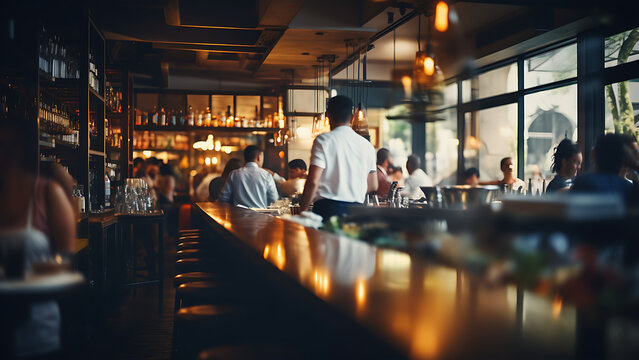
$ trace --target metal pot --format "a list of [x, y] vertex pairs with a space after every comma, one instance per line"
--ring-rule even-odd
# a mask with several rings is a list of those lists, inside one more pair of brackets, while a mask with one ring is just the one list
[[466, 209], [483, 205], [489, 205], [498, 195], [501, 189], [497, 186], [492, 185], [486, 186], [479, 186], [459, 185], [457, 186], [446, 186], [441, 188], [444, 201], [445, 207], [455, 209]]
[[425, 198], [426, 198], [428, 207], [433, 208], [443, 208], [443, 201], [441, 192], [439, 187], [420, 187], [420, 188], [424, 194]]

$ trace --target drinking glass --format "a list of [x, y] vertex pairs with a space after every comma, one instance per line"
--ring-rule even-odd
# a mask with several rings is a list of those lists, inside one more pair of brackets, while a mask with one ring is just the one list
[[366, 201], [366, 206], [379, 207], [379, 202], [378, 198], [376, 194], [367, 194]]

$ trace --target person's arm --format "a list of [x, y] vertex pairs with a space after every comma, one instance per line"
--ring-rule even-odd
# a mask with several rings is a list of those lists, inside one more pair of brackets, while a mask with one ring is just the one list
[[279, 196], [275, 182], [272, 176], [269, 176], [267, 182], [268, 180], [268, 184], [267, 195], [268, 203], [270, 204], [279, 199]]
[[372, 171], [374, 172], [369, 172], [367, 179], [367, 183], [368, 185], [367, 190], [367, 194], [372, 193], [377, 191], [379, 186], [378, 181], [377, 171]]
[[[318, 188], [321, 176], [323, 173], [324, 169], [315, 165], [311, 165], [309, 171], [307, 179], [305, 184], [300, 207], [300, 211], [307, 211], [311, 203], [314, 198]], [[370, 180], [370, 174], [369, 177]]]
[[231, 185], [233, 174], [231, 174], [227, 180], [220, 195], [218, 199], [218, 201], [227, 203], [231, 203], [232, 194]]
[[74, 251], [76, 236], [76, 222], [74, 216], [75, 213], [71, 202], [62, 186], [55, 181], [52, 180], [47, 183], [47, 207], [50, 231], [54, 249], [59, 252], [66, 253], [71, 253]]

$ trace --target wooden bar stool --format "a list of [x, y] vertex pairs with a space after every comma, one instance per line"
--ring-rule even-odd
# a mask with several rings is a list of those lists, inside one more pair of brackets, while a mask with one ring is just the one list
[[194, 359], [200, 351], [213, 346], [241, 344], [250, 334], [250, 326], [246, 326], [249, 318], [241, 308], [230, 306], [208, 305], [200, 305], [182, 308], [177, 312], [174, 319], [173, 350], [173, 359]]
[[307, 359], [312, 358], [311, 354], [306, 354], [290, 347], [273, 345], [243, 345], [241, 346], [226, 346], [204, 350], [197, 355], [197, 360], [251, 360], [255, 359], [268, 360], [288, 360]]
[[192, 258], [209, 259], [213, 256], [213, 252], [207, 249], [198, 248], [196, 249], [190, 249], [178, 250], [176, 253], [176, 259], [187, 259]]
[[232, 286], [227, 282], [220, 280], [211, 280], [207, 281], [198, 281], [186, 282], [177, 286], [176, 293], [175, 307], [176, 311], [181, 308], [190, 306], [210, 304], [215, 305], [234, 305], [246, 302]]
[[200, 258], [186, 258], [177, 260], [175, 266], [176, 274], [192, 272], [211, 272], [219, 269], [220, 265], [216, 266], [212, 261]]
[[174, 286], [176, 287], [182, 284], [198, 281], [211, 281], [222, 280], [223, 277], [217, 273], [207, 272], [192, 272], [188, 273], [179, 274], [174, 276]]

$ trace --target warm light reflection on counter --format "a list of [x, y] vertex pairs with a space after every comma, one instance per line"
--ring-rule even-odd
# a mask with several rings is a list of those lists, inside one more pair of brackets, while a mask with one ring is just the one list
[[365, 281], [361, 279], [360, 279], [356, 281], [355, 293], [356, 291], [356, 308], [358, 312], [361, 312], [365, 306], [367, 297], [367, 289]]
[[315, 289], [317, 294], [321, 296], [328, 296], [330, 289], [330, 279], [328, 274], [324, 272], [318, 271], [316, 270], [314, 273], [314, 283]]
[[562, 298], [557, 295], [556, 295], [553, 300], [552, 305], [552, 315], [553, 319], [558, 319], [561, 314], [562, 308]]
[[264, 259], [267, 259], [269, 255], [270, 251], [270, 245], [267, 244], [264, 249], [263, 255]]
[[377, 268], [376, 272], [380, 272], [382, 280], [385, 286], [394, 289], [406, 289], [409, 287], [410, 279], [410, 273], [411, 259], [408, 254], [398, 252], [396, 251], [384, 250], [377, 252], [377, 259], [376, 264]]
[[286, 261], [284, 249], [281, 244], [277, 244], [276, 248], [275, 257], [275, 262], [278, 269], [283, 270]]

